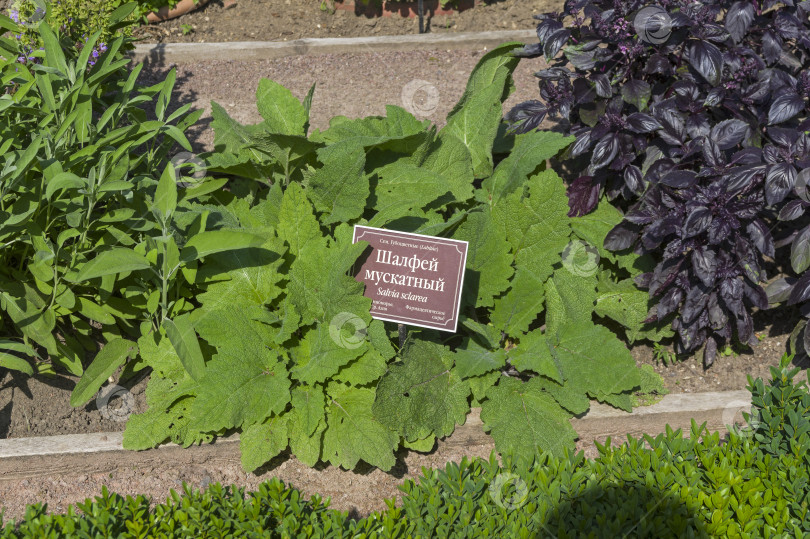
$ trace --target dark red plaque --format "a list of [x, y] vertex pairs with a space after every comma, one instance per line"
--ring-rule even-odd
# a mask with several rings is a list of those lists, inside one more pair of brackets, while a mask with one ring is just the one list
[[354, 274], [357, 280], [365, 283], [365, 296], [373, 300], [371, 315], [376, 319], [451, 332], [456, 332], [468, 245], [466, 241], [462, 241], [356, 225], [352, 242], [365, 241], [370, 244], [370, 250], [360, 260], [361, 264]]

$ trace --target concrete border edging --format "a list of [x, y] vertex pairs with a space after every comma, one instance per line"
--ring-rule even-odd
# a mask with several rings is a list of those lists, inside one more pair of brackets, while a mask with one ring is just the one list
[[[199, 457], [239, 460], [239, 454], [231, 446], [240, 439], [238, 434], [220, 438], [216, 442], [184, 449], [171, 443], [155, 449], [138, 452], [123, 450], [123, 432], [107, 432], [40, 437], [0, 439], [0, 481], [35, 477], [45, 474], [76, 474], [147, 462], [153, 463], [165, 460], [193, 460]], [[706, 422], [710, 431], [727, 431], [725, 423], [732, 421], [738, 411], [750, 408], [751, 394], [747, 390], [668, 395], [652, 406], [640, 407], [629, 413], [598, 403], [593, 402], [588, 413], [570, 421], [582, 440], [602, 440], [610, 435], [619, 445], [629, 434], [637, 437], [646, 433], [654, 436], [665, 431], [665, 426], [669, 425], [676, 430], [681, 427], [688, 436], [692, 419], [699, 424]], [[478, 407], [471, 411], [464, 425], [457, 426], [455, 432], [441, 443], [459, 447], [492, 444], [492, 438], [484, 432]], [[87, 459], [89, 454], [108, 454], [115, 451], [115, 459]]]
[[494, 47], [502, 43], [512, 41], [534, 42], [537, 38], [535, 30], [518, 30], [514, 31], [499, 31], [388, 36], [348, 38], [305, 38], [292, 41], [255, 41], [245, 42], [138, 44], [129, 56], [136, 62], [157, 60], [165, 64], [178, 64], [222, 60], [235, 60], [240, 61], [272, 59], [293, 56], [324, 54], [368, 53], [391, 51], [428, 50], [477, 50]]

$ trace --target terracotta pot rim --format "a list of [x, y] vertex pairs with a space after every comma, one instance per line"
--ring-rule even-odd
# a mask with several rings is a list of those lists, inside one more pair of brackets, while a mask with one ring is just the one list
[[196, 4], [194, 0], [181, 0], [174, 8], [170, 9], [168, 5], [164, 6], [157, 11], [153, 11], [147, 14], [147, 19], [149, 23], [155, 23], [164, 21], [178, 17], [205, 5], [210, 0], [197, 0]]

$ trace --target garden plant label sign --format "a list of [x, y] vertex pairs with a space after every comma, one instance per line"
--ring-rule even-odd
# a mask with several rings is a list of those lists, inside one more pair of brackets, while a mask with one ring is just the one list
[[451, 332], [456, 332], [466, 261], [468, 242], [462, 241], [356, 225], [354, 229], [353, 243], [366, 240], [370, 246], [355, 273], [355, 278], [365, 283], [365, 296], [373, 300], [370, 315], [376, 319]]

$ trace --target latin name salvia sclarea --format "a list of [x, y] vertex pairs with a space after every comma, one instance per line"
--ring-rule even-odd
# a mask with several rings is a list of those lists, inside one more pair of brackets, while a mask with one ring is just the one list
[[[445, 282], [443, 278], [431, 279], [423, 277], [366, 269], [365, 279], [379, 285], [380, 282], [440, 292], [444, 291]], [[421, 259], [417, 255], [407, 256], [401, 256], [394, 254], [390, 251], [379, 249], [376, 253], [376, 263], [401, 267], [409, 269], [412, 273], [419, 269], [425, 271], [438, 272], [438, 262], [437, 258], [427, 259]]]

